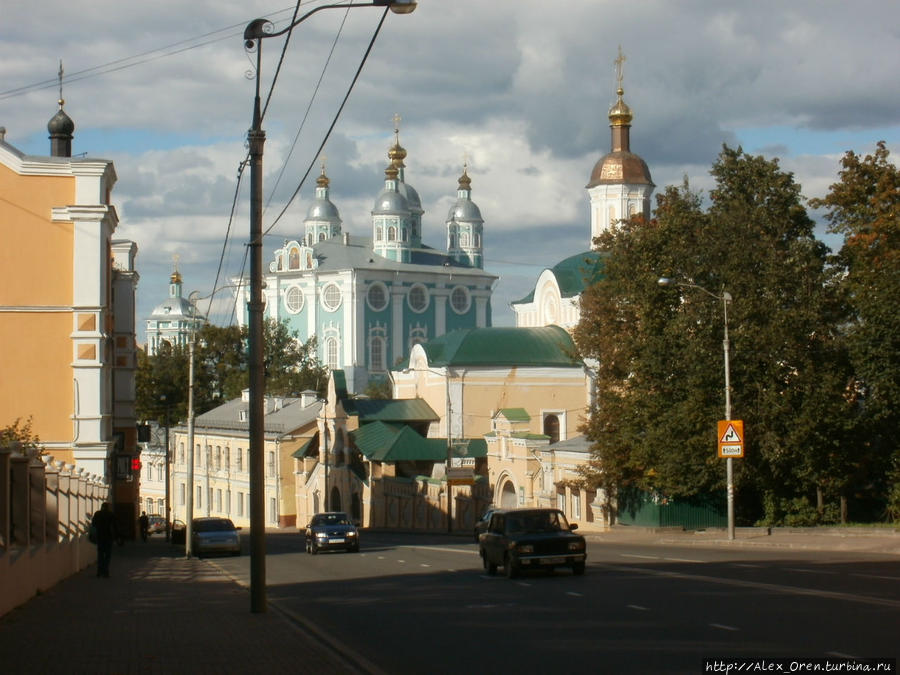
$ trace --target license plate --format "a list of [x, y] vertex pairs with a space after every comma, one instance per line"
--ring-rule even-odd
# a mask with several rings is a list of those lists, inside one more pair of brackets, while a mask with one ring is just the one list
[[564, 557], [550, 557], [548, 558], [543, 558], [542, 561], [543, 564], [564, 564], [566, 560]]
[[328, 541], [331, 543], [344, 543], [346, 539], [342, 538], [333, 538]]

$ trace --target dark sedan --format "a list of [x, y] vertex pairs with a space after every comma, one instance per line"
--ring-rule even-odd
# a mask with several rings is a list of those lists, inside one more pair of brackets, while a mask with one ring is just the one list
[[500, 510], [493, 512], [486, 532], [479, 536], [479, 548], [485, 570], [491, 575], [495, 574], [498, 567], [503, 566], [508, 578], [516, 578], [523, 569], [570, 567], [575, 575], [584, 574], [586, 561], [586, 547], [584, 537], [574, 533], [577, 524], [569, 524], [562, 512], [556, 509], [536, 508], [532, 509]]
[[306, 551], [311, 554], [316, 554], [321, 550], [331, 550], [338, 549], [353, 552], [359, 551], [359, 537], [358, 530], [345, 512], [327, 512], [314, 515], [307, 526], [305, 532], [305, 539]]

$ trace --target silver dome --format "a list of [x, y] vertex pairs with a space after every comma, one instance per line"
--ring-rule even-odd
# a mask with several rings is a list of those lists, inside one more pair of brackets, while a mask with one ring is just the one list
[[202, 317], [201, 313], [194, 308], [188, 300], [182, 297], [172, 297], [161, 303], [154, 308], [151, 318], [194, 317]]
[[469, 221], [483, 222], [483, 218], [477, 205], [469, 199], [459, 199], [450, 209], [446, 220]]
[[329, 199], [316, 199], [309, 208], [307, 214], [306, 221], [311, 221], [315, 220], [337, 222], [341, 220], [337, 207]]
[[398, 192], [406, 198], [410, 211], [416, 211], [423, 212], [420, 198], [416, 190], [410, 185], [401, 181], [398, 184]]
[[410, 212], [409, 205], [406, 198], [398, 192], [391, 190], [384, 190], [377, 199], [373, 208], [372, 214], [407, 214]]

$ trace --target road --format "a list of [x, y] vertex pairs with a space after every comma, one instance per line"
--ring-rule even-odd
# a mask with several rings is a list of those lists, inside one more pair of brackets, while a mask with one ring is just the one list
[[[268, 535], [266, 570], [270, 610], [284, 609], [306, 628], [345, 653], [357, 669], [401, 675], [407, 673], [565, 673], [577, 671], [603, 673], [700, 673], [706, 658], [897, 658], [900, 629], [900, 562], [895, 555], [664, 545], [589, 540], [587, 574], [576, 578], [567, 570], [527, 573], [515, 581], [483, 572], [475, 543], [450, 536], [365, 533], [360, 554], [305, 554], [299, 534]], [[249, 583], [249, 557], [217, 558], [215, 562], [240, 581]]]

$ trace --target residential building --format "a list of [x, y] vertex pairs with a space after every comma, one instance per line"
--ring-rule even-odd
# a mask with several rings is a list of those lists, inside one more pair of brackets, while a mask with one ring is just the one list
[[[194, 449], [191, 454], [187, 426], [180, 425], [170, 430], [171, 491], [170, 496], [173, 519], [185, 520], [187, 516], [187, 490], [193, 493], [193, 517], [210, 516], [230, 517], [238, 526], [250, 526], [250, 512], [249, 390], [245, 390], [241, 396], [196, 417], [193, 432]], [[298, 397], [265, 397], [264, 402], [264, 520], [266, 527], [293, 527], [296, 522], [296, 509], [293, 453], [315, 434], [317, 417], [322, 404], [317, 400], [315, 392], [309, 391]], [[188, 477], [193, 459], [193, 483]]]
[[[137, 453], [134, 411], [134, 375], [136, 363], [134, 304], [138, 275], [134, 266], [137, 248], [133, 242], [113, 239], [119, 220], [111, 199], [117, 177], [111, 160], [71, 156], [75, 125], [64, 111], [61, 97], [58, 110], [48, 124], [51, 142], [49, 156], [26, 155], [6, 141], [6, 131], [0, 127], [0, 225], [4, 244], [0, 253], [0, 365], [0, 425], [29, 419], [44, 451], [59, 461], [106, 480], [122, 533], [134, 535], [136, 527], [137, 482], [132, 472]], [[40, 260], [41, 273], [35, 273], [35, 260]]]

